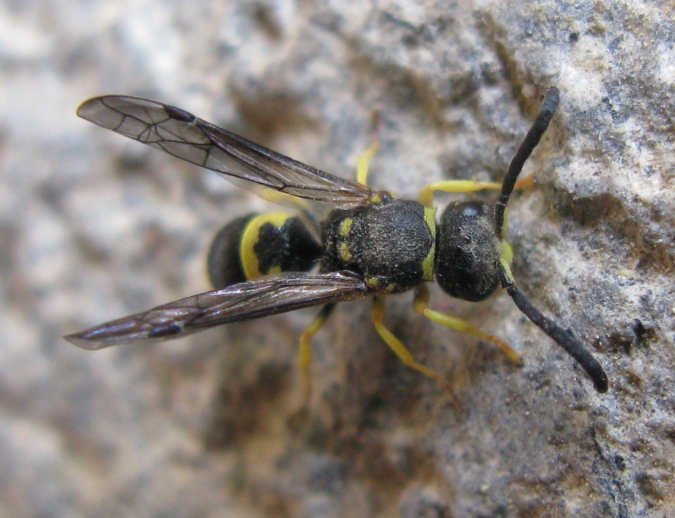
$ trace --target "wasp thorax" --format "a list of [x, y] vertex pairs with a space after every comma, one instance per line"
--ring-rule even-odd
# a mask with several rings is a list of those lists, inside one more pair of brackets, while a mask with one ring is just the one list
[[427, 212], [421, 203], [409, 200], [397, 200], [390, 198], [379, 203], [370, 203], [354, 209], [345, 210], [337, 209], [333, 211], [322, 225], [322, 235], [325, 251], [322, 261], [322, 271], [338, 271], [344, 269], [360, 273], [374, 290], [393, 292], [401, 292], [417, 286], [425, 280], [432, 280], [425, 278], [425, 262], [429, 262], [429, 277], [431, 277], [431, 256], [433, 252], [434, 237], [426, 217]]
[[477, 201], [451, 203], [443, 212], [437, 234], [436, 279], [441, 288], [451, 296], [470, 301], [480, 301], [490, 296], [500, 284], [500, 260], [499, 241], [495, 228], [494, 209], [491, 205]]

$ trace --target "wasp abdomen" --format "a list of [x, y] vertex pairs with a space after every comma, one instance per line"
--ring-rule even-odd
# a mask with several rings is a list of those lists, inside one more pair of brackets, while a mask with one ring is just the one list
[[212, 244], [208, 259], [208, 271], [212, 285], [218, 289], [266, 275], [284, 272], [300, 272], [309, 271], [320, 258], [323, 249], [299, 217], [280, 212], [259, 214], [252, 213], [232, 221], [218, 233]]

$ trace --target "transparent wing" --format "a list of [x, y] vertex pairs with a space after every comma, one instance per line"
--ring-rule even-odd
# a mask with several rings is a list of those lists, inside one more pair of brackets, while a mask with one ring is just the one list
[[219, 325], [255, 319], [275, 314], [287, 312], [306, 307], [361, 298], [368, 294], [367, 284], [357, 275], [347, 271], [318, 274], [306, 274], [288, 273], [249, 281], [218, 290], [187, 297], [149, 310], [99, 325], [84, 331], [63, 337], [76, 346], [90, 350], [96, 350], [111, 346], [138, 342], [161, 341], [177, 338]]
[[[361, 205], [375, 193], [365, 185], [344, 180], [275, 152], [203, 120], [179, 108], [142, 98], [112, 95], [94, 98], [86, 101], [78, 108], [77, 115], [100, 126], [163, 151], [184, 160], [226, 175], [231, 180], [241, 180], [288, 195], [318, 202], [349, 206]], [[262, 194], [264, 198], [280, 201], [272, 196]]]

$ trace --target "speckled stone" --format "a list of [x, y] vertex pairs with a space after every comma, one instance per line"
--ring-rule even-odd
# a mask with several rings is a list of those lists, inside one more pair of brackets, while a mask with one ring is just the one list
[[[0, 12], [0, 403], [0, 516], [459, 516], [666, 516], [675, 509], [675, 127], [675, 19], [670, 1], [536, 2], [463, 1], [297, 2], [286, 0], [203, 2], [146, 0], [131, 2], [8, 2]], [[434, 291], [433, 304], [509, 341], [525, 357], [519, 369], [491, 345], [435, 325], [410, 311], [411, 294], [392, 297], [387, 323], [421, 361], [442, 373], [453, 385], [466, 411], [459, 414], [433, 382], [400, 364], [371, 327], [368, 302], [342, 304], [315, 339], [314, 390], [308, 409], [298, 413], [303, 383], [295, 368], [298, 335], [316, 312], [309, 310], [219, 329], [165, 344], [87, 352], [62, 341], [61, 335], [208, 289], [204, 265], [210, 239], [226, 220], [271, 205], [211, 174], [79, 120], [73, 111], [87, 97], [108, 93], [139, 95], [171, 103], [293, 157], [350, 179], [358, 156], [370, 143], [372, 113], [381, 113], [380, 150], [372, 162], [371, 184], [412, 198], [424, 184], [446, 178], [501, 179], [549, 84], [561, 89], [561, 107], [524, 172], [534, 176], [537, 188], [514, 194], [509, 214], [510, 240], [515, 251], [514, 274], [522, 289], [544, 313], [573, 330], [607, 369], [612, 387], [602, 396], [569, 357], [519, 312], [505, 293], [479, 304], [462, 303]]]

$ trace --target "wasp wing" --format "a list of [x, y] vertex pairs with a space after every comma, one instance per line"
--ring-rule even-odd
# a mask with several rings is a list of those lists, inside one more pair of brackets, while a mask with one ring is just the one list
[[76, 346], [90, 350], [96, 350], [111, 346], [138, 342], [161, 341], [185, 336], [215, 326], [254, 319], [316, 305], [359, 299], [368, 294], [368, 287], [362, 278], [351, 272], [344, 271], [319, 274], [308, 274], [288, 273], [248, 281], [217, 290], [188, 297], [139, 313], [99, 325], [84, 331], [63, 337]]
[[[203, 120], [179, 108], [150, 100], [128, 96], [112, 95], [88, 99], [77, 109], [77, 115], [100, 126], [163, 151], [184, 160], [226, 175], [231, 180], [242, 180], [295, 197], [326, 203], [348, 206], [361, 205], [375, 193], [367, 186], [339, 178], [273, 151]], [[275, 201], [280, 201], [272, 196], [262, 196]]]

